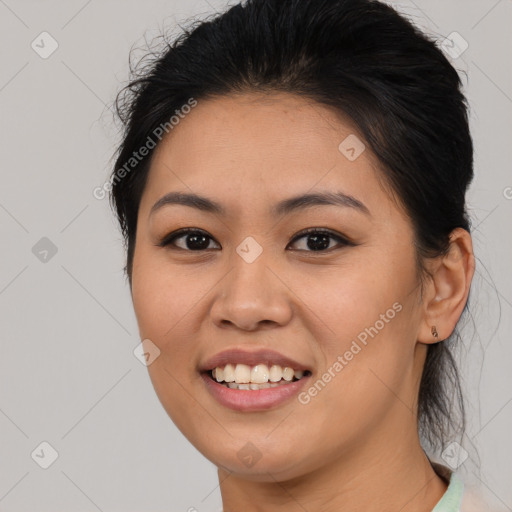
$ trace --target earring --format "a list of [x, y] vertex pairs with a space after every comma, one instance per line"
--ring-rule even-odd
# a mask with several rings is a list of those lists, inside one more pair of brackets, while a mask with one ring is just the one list
[[431, 331], [432, 335], [437, 339], [439, 335], [437, 331], [436, 326], [432, 326]]

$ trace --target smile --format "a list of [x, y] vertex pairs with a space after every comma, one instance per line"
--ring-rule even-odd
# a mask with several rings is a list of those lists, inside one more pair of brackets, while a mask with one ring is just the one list
[[263, 364], [259, 364], [252, 366], [240, 363], [237, 364], [229, 363], [224, 366], [219, 366], [208, 372], [211, 378], [222, 385], [231, 389], [246, 390], [257, 390], [273, 388], [292, 382], [299, 380], [305, 375], [309, 375], [309, 371], [298, 370], [288, 367], [283, 367], [277, 364], [271, 365]]
[[[294, 370], [290, 377], [290, 367], [281, 368], [282, 377], [278, 374], [278, 369], [270, 366], [267, 373], [260, 367], [265, 365], [257, 365], [252, 367], [242, 364], [232, 364], [234, 376], [228, 363], [227, 378], [225, 374], [225, 367], [201, 373], [201, 377], [209, 393], [215, 400], [219, 404], [230, 409], [241, 412], [252, 412], [272, 410], [288, 402], [299, 394], [311, 377], [311, 371], [297, 370], [297, 377]], [[252, 382], [254, 368], [257, 380], [266, 380], [263, 382]], [[233, 382], [225, 382], [225, 378], [229, 379], [234, 378]], [[247, 382], [236, 382], [236, 378]], [[276, 379], [279, 375], [279, 380], [274, 381], [270, 379]]]

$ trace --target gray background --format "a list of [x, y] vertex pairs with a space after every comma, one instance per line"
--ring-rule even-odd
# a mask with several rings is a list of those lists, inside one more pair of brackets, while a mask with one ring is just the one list
[[[95, 200], [92, 190], [106, 181], [118, 132], [109, 109], [114, 96], [128, 75], [127, 58], [132, 44], [143, 45], [144, 33], [149, 40], [164, 26], [172, 26], [192, 15], [206, 16], [227, 5], [225, 1], [199, 0], [100, 1], [96, 0], [0, 0], [0, 141], [1, 161], [0, 218], [1, 247], [0, 284], [1, 357], [0, 363], [0, 511], [185, 511], [194, 506], [199, 512], [218, 510], [221, 504], [215, 467], [195, 450], [168, 419], [151, 386], [146, 369], [132, 353], [140, 341], [128, 289], [122, 270], [124, 258], [120, 234], [107, 200]], [[512, 391], [510, 365], [512, 361], [512, 280], [511, 263], [512, 176], [509, 165], [512, 145], [512, 0], [446, 0], [391, 3], [441, 41], [455, 30], [469, 43], [468, 50], [452, 61], [463, 77], [471, 107], [471, 124], [475, 145], [475, 180], [468, 198], [478, 263], [472, 293], [472, 315], [464, 338], [463, 371], [470, 423], [463, 447], [470, 455], [459, 470], [472, 475], [479, 456], [482, 483], [512, 510], [511, 471]], [[60, 46], [45, 60], [30, 45], [44, 30], [50, 33]], [[47, 441], [59, 454], [48, 470], [38, 464], [52, 455], [40, 442]]]

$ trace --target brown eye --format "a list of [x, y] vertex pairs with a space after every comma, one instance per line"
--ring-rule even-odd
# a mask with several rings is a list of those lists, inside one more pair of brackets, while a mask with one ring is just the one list
[[[329, 230], [325, 230], [316, 228], [311, 228], [296, 236], [292, 242], [293, 245], [299, 240], [306, 239], [305, 247], [296, 249], [309, 252], [325, 252], [338, 246], [344, 246], [351, 245], [355, 245], [342, 236]], [[333, 246], [331, 245], [334, 240], [337, 243]]]
[[210, 235], [203, 231], [198, 229], [186, 228], [173, 233], [167, 236], [158, 244], [160, 247], [173, 246], [179, 249], [191, 251], [203, 251], [209, 249], [211, 249], [210, 242], [216, 243]]

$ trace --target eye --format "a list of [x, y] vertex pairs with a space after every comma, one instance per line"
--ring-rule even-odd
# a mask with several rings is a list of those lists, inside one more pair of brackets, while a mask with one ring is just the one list
[[291, 243], [292, 244], [301, 239], [306, 239], [306, 245], [307, 249], [301, 248], [297, 250], [306, 250], [306, 252], [327, 252], [328, 249], [332, 249], [331, 243], [334, 239], [339, 246], [354, 246], [355, 244], [351, 242], [346, 238], [329, 230], [314, 228], [310, 228], [297, 235]]
[[[157, 245], [161, 247], [172, 245], [180, 249], [192, 251], [203, 251], [209, 249], [210, 241], [214, 241], [213, 238], [204, 231], [196, 228], [185, 228], [169, 234]], [[219, 248], [220, 246], [215, 242]]]
[[[202, 251], [214, 249], [219, 249], [220, 245], [206, 232], [197, 228], [183, 228], [166, 236], [157, 245], [160, 247], [165, 247], [171, 245], [179, 249], [189, 251]], [[302, 239], [306, 239], [305, 248], [294, 249], [309, 252], [327, 252], [331, 249], [336, 248], [336, 244], [332, 246], [331, 242], [335, 241], [338, 246], [354, 246], [355, 244], [341, 235], [329, 230], [318, 228], [310, 228], [298, 234], [292, 241], [288, 247], [296, 243]], [[212, 241], [217, 247], [209, 246]]]

